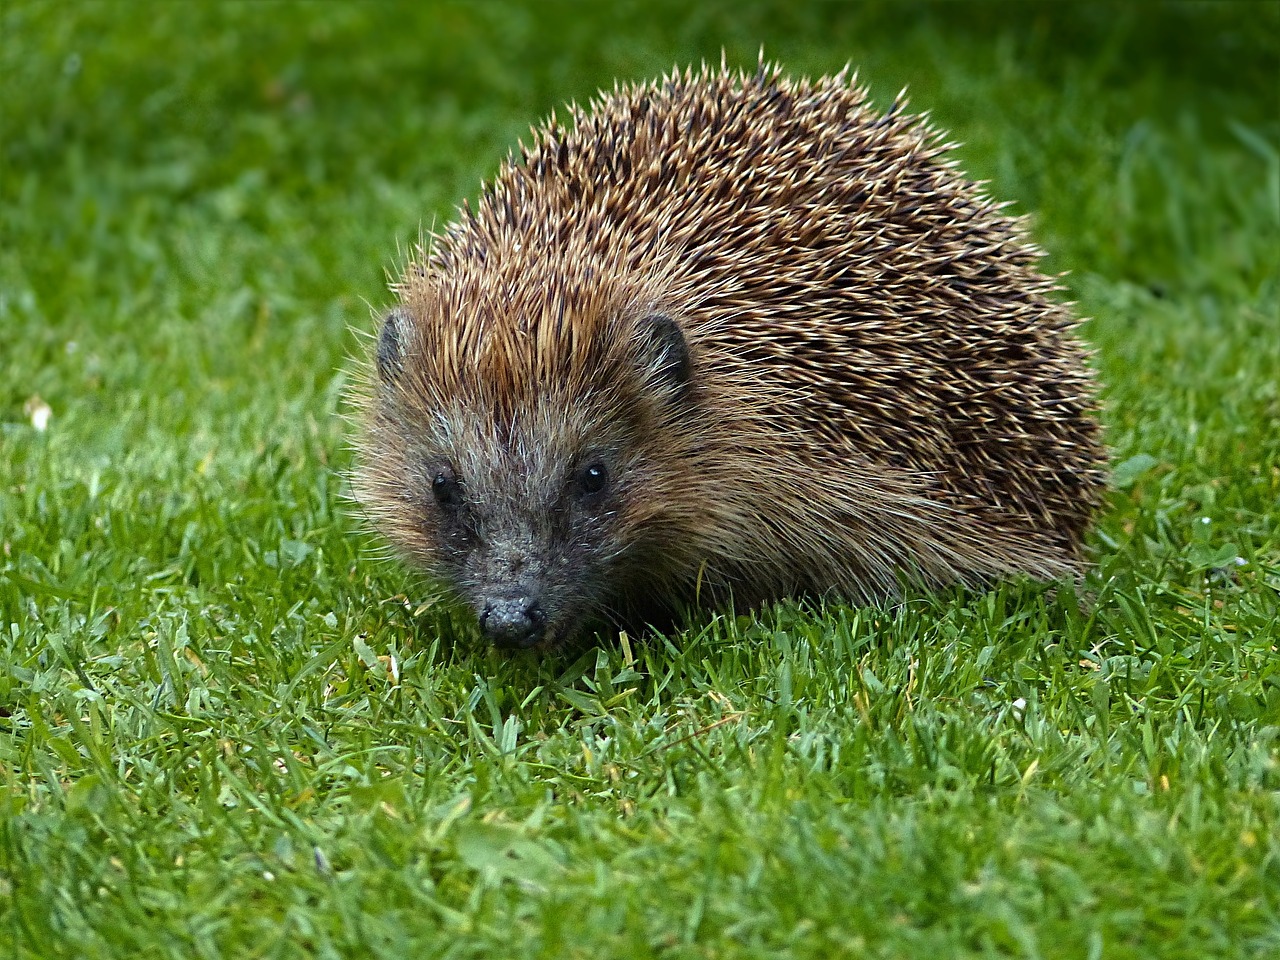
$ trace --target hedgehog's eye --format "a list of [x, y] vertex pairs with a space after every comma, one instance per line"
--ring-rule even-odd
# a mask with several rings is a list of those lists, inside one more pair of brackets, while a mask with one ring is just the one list
[[608, 473], [605, 464], [599, 461], [594, 461], [580, 470], [577, 476], [577, 485], [583, 495], [592, 495], [600, 493], [608, 483]]
[[433, 495], [438, 503], [442, 506], [455, 506], [461, 499], [460, 482], [452, 470], [447, 467], [438, 471], [434, 477], [431, 486]]

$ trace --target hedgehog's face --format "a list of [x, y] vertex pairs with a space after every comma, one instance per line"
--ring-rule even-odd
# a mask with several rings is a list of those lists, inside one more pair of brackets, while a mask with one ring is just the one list
[[454, 407], [441, 420], [452, 425], [466, 424], [461, 435], [436, 435], [418, 446], [408, 488], [419, 493], [414, 512], [430, 546], [429, 565], [453, 586], [473, 608], [484, 634], [499, 647], [523, 648], [559, 642], [609, 607], [609, 573], [616, 556], [628, 464], [617, 438], [568, 436], [569, 424], [556, 424], [555, 439], [548, 440], [552, 410], [530, 410], [532, 423], [517, 423], [495, 432], [472, 409]]
[[646, 436], [687, 399], [691, 360], [678, 325], [663, 315], [648, 313], [634, 321], [622, 335], [613, 328], [616, 349], [600, 351], [597, 368], [580, 377], [564, 369], [558, 382], [538, 383], [532, 369], [513, 379], [506, 356], [502, 385], [483, 359], [457, 361], [448, 379], [424, 349], [420, 328], [405, 310], [390, 313], [377, 348], [379, 385], [370, 432], [379, 459], [361, 480], [365, 502], [397, 545], [469, 602], [485, 635], [498, 646], [515, 649], [557, 647], [600, 620], [618, 619], [657, 599], [633, 595], [665, 527], [653, 498], [662, 496], [661, 461], [647, 456]]

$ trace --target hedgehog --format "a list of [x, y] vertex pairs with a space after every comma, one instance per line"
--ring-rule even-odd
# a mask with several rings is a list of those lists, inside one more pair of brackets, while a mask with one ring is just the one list
[[1054, 581], [1082, 574], [1084, 536], [1105, 488], [1105, 465], [1089, 358], [1057, 278], [1043, 274], [1023, 223], [959, 172], [951, 144], [900, 96], [881, 113], [848, 69], [819, 79], [795, 79], [763, 60], [754, 72], [704, 66], [606, 92], [533, 130], [470, 204], [413, 249], [375, 338], [360, 406], [354, 491], [368, 518], [398, 553], [473, 608], [482, 633], [498, 648], [550, 651], [599, 628], [642, 629], [709, 608], [753, 608], [789, 597], [884, 603], [910, 587], [981, 586], [1012, 576]]

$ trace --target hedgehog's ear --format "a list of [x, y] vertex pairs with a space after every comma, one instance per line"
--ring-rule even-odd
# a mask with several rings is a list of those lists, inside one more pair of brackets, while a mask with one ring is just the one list
[[409, 318], [406, 310], [402, 307], [394, 307], [385, 315], [376, 350], [376, 363], [379, 376], [383, 383], [389, 385], [396, 379], [403, 368], [405, 348], [409, 327]]
[[642, 320], [640, 326], [645, 362], [655, 385], [668, 387], [678, 398], [684, 398], [692, 378], [692, 364], [688, 345], [683, 333], [673, 318], [661, 313], [651, 313]]

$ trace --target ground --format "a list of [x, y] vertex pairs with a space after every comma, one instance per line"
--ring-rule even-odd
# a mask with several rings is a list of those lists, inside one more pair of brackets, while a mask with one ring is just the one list
[[[13, 957], [1258, 957], [1280, 954], [1280, 99], [1277, 4], [727, 5], [299, 4], [48, 4], [23, 1], [0, 8], [0, 918], [0, 954]], [[1081, 314], [1104, 388], [1102, 414], [1115, 460], [1114, 490], [1090, 542], [1094, 565], [1081, 591], [1014, 582], [989, 591], [920, 595], [893, 609], [791, 606], [706, 620], [671, 638], [624, 637], [568, 659], [505, 658], [484, 648], [467, 618], [380, 551], [344, 499], [349, 456], [343, 394], [401, 248], [454, 211], [540, 115], [606, 85], [704, 59], [754, 66], [760, 47], [794, 72], [829, 73], [852, 61], [882, 106], [902, 87], [958, 140], [961, 165], [1024, 215]]]

